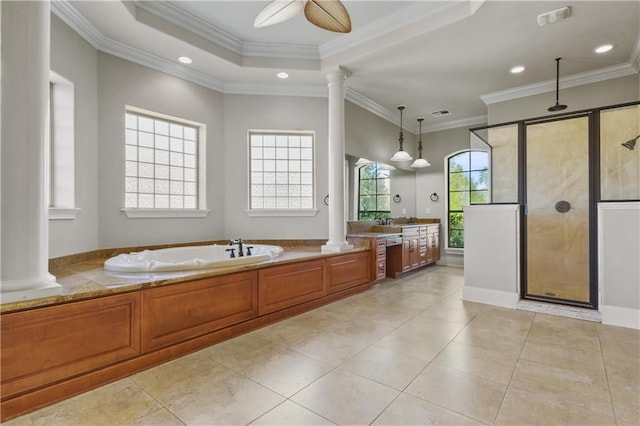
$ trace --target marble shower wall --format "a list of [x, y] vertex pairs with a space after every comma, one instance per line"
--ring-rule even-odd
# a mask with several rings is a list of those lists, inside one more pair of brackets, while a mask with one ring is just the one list
[[518, 203], [518, 128], [517, 124], [490, 128], [487, 136], [489, 145], [492, 147], [491, 152], [491, 191], [493, 203]]

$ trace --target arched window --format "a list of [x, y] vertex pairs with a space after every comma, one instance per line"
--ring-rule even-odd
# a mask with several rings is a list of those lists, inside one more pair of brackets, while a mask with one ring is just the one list
[[358, 168], [358, 220], [368, 220], [389, 218], [391, 213], [390, 208], [390, 167], [381, 163], [369, 163]]
[[489, 155], [487, 151], [471, 150], [464, 150], [452, 154], [446, 158], [447, 206], [447, 248], [464, 249], [464, 217], [463, 206], [473, 204], [485, 204], [490, 201], [489, 190]]

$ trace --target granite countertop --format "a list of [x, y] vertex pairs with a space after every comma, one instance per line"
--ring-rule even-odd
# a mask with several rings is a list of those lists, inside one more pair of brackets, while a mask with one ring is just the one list
[[366, 231], [350, 233], [346, 236], [349, 237], [372, 238], [384, 238], [401, 237], [401, 230], [397, 232], [384, 232]]
[[[0, 304], [0, 313], [4, 313], [86, 299], [166, 285], [240, 272], [249, 271], [271, 266], [293, 263], [302, 259], [309, 260], [328, 257], [346, 253], [321, 253], [320, 245], [306, 246], [296, 245], [291, 247], [287, 247], [281, 256], [254, 264], [246, 264], [237, 266], [180, 271], [145, 273], [118, 273], [105, 271], [103, 267], [104, 262], [109, 256], [96, 258], [75, 263], [66, 264], [51, 268], [50, 272], [56, 277], [56, 282], [64, 288], [61, 295], [36, 299]], [[356, 247], [351, 252], [366, 251], [369, 247]]]

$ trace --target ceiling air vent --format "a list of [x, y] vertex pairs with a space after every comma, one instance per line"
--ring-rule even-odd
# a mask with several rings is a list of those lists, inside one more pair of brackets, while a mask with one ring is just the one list
[[440, 117], [448, 115], [452, 115], [450, 111], [446, 109], [441, 109], [443, 110], [434, 111], [429, 114], [433, 117]]

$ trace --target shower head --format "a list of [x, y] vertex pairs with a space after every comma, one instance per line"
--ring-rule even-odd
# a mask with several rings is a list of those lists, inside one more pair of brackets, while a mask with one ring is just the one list
[[630, 150], [634, 150], [636, 143], [637, 139], [640, 138], [640, 135], [639, 135], [634, 138], [627, 141], [621, 144], [624, 147]]

